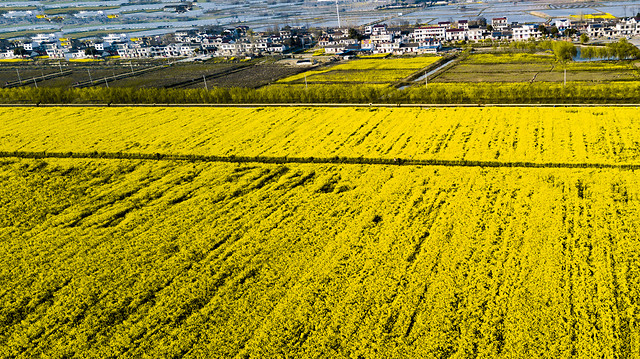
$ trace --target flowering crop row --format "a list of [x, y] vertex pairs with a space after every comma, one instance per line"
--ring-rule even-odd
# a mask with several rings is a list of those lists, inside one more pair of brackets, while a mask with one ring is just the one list
[[362, 59], [346, 62], [326, 69], [309, 71], [298, 74], [279, 80], [278, 83], [304, 82], [305, 77], [308, 81], [331, 82], [354, 82], [361, 83], [392, 82], [406, 77], [419, 70], [429, 66], [439, 60], [441, 57], [433, 56], [429, 57], [402, 58], [382, 59]]
[[431, 108], [285, 108], [281, 107], [263, 108], [104, 108], [25, 108], [0, 108], [0, 151], [115, 152], [183, 154], [228, 156], [355, 157], [484, 161], [637, 164], [640, 157], [640, 123], [637, 108]]
[[0, 162], [0, 340], [0, 358], [61, 357], [351, 357], [355, 358], [514, 357], [585, 358], [636, 357], [640, 351], [637, 300], [640, 295], [640, 247], [636, 236], [640, 223], [640, 177], [637, 172], [613, 170], [444, 168], [353, 165], [300, 165], [222, 164], [115, 160], [4, 160]]
[[476, 64], [499, 64], [522, 63], [551, 63], [555, 61], [554, 57], [551, 55], [541, 55], [525, 53], [508, 53], [506, 54], [474, 54], [467, 57], [463, 63]]

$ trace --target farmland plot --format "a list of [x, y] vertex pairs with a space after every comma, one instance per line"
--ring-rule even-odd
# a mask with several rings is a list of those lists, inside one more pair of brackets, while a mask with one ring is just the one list
[[384, 83], [390, 83], [404, 78], [418, 71], [431, 65], [442, 58], [431, 55], [430, 57], [401, 58], [373, 59], [361, 59], [339, 64], [325, 69], [309, 71], [279, 80], [278, 83], [294, 84], [304, 84], [306, 79], [307, 83], [352, 83], [356, 84], [365, 83], [379, 84]]
[[[183, 357], [187, 358], [310, 357], [397, 358], [413, 357], [626, 358], [640, 355], [637, 300], [640, 295], [640, 246], [637, 235], [640, 222], [640, 178], [637, 171], [615, 168], [553, 168], [553, 162], [620, 164], [638, 162], [636, 108], [381, 109], [311, 108], [1, 108], [0, 151], [99, 153], [177, 153], [226, 156], [232, 162], [234, 155], [471, 159], [498, 159], [496, 168], [470, 167], [291, 163], [223, 163], [189, 159], [177, 161], [109, 159], [32, 159], [5, 157], [0, 160], [0, 358], [63, 357]], [[511, 168], [513, 161], [550, 162], [540, 168]]]

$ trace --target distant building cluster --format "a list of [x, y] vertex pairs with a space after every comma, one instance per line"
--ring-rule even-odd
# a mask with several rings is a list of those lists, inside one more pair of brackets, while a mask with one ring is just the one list
[[450, 21], [424, 26], [393, 28], [383, 24], [371, 25], [358, 29], [343, 29], [337, 28], [311, 31], [307, 29], [287, 27], [269, 32], [255, 33], [245, 26], [240, 26], [212, 31], [200, 30], [182, 31], [160, 37], [130, 37], [125, 34], [110, 34], [97, 39], [83, 41], [74, 39], [58, 38], [52, 34], [40, 34], [25, 40], [0, 43], [0, 59], [33, 58], [67, 59], [66, 60], [117, 57], [127, 59], [194, 57], [201, 56], [224, 57], [248, 57], [283, 53], [316, 47], [322, 49], [325, 54], [345, 55], [364, 52], [371, 53], [415, 54], [436, 53], [446, 44], [464, 42], [521, 41], [542, 38], [546, 36], [571, 38], [584, 34], [593, 39], [613, 39], [640, 35], [640, 17], [613, 19], [591, 17], [587, 20], [571, 18], [559, 19], [543, 24], [509, 22], [506, 17], [470, 21], [466, 20]]
[[640, 35], [640, 17], [635, 17], [620, 19], [592, 18], [588, 21], [568, 18], [557, 19], [550, 23], [540, 24], [529, 23], [521, 24], [514, 22], [510, 23], [507, 17], [498, 17], [490, 20], [476, 21], [460, 20], [453, 22], [448, 21], [426, 26], [417, 26], [409, 30], [403, 29], [394, 29], [382, 24], [378, 25], [366, 26], [360, 39], [356, 40], [345, 31], [335, 30], [320, 39], [318, 45], [324, 48], [326, 53], [333, 54], [341, 54], [356, 51], [365, 51], [373, 53], [391, 53], [399, 55], [409, 53], [433, 53], [441, 50], [442, 44], [461, 42], [524, 41], [546, 37], [574, 37], [584, 34], [593, 39], [615, 39]]
[[125, 34], [109, 34], [98, 39], [81, 41], [76, 39], [58, 38], [53, 34], [39, 34], [26, 40], [7, 42], [0, 44], [0, 59], [31, 58], [38, 58], [63, 59], [67, 60], [117, 57], [125, 59], [193, 57], [202, 55], [231, 57], [232, 56], [253, 56], [284, 53], [292, 49], [302, 48], [311, 46], [314, 38], [306, 32], [288, 28], [279, 31], [275, 34], [253, 33], [245, 26], [238, 27], [212, 32], [194, 30], [177, 32], [164, 37], [130, 37]]

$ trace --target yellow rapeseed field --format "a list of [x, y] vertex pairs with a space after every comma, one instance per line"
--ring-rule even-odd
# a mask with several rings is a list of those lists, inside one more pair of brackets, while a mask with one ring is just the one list
[[214, 155], [329, 157], [333, 156], [429, 159], [593, 163], [636, 163], [640, 152], [640, 129], [639, 112], [635, 107], [613, 108], [600, 107], [586, 108], [354, 108], [300, 108], [156, 108], [150, 107], [26, 108], [0, 108], [0, 151], [92, 151]]
[[385, 82], [389, 83], [406, 77], [419, 70], [429, 66], [442, 58], [433, 55], [428, 57], [393, 58], [363, 59], [353, 60], [330, 67], [319, 70], [312, 70], [298, 74], [279, 80], [278, 83], [304, 82], [305, 76], [310, 82], [337, 83], [347, 82], [362, 83], [381, 83]]
[[[66, 357], [233, 358], [634, 358], [640, 356], [637, 300], [640, 296], [640, 173], [630, 168], [554, 168], [553, 163], [638, 164], [640, 110], [633, 108], [201, 108], [100, 108], [0, 108], [0, 332], [0, 358]], [[234, 156], [264, 156], [401, 158], [491, 160], [497, 167], [310, 163], [233, 163]], [[172, 160], [17, 158], [6, 153], [16, 151], [24, 155], [48, 152], [173, 154], [226, 156], [230, 164], [196, 159]], [[540, 168], [512, 168], [510, 162], [551, 163]]]

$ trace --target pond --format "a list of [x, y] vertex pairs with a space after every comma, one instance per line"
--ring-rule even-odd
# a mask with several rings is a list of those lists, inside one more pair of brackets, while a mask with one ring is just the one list
[[607, 57], [587, 58], [583, 58], [581, 52], [581, 47], [577, 47], [577, 52], [576, 56], [573, 57], [573, 61], [578, 62], [587, 62], [608, 61], [615, 61], [620, 59], [617, 57], [611, 57], [605, 58]]

